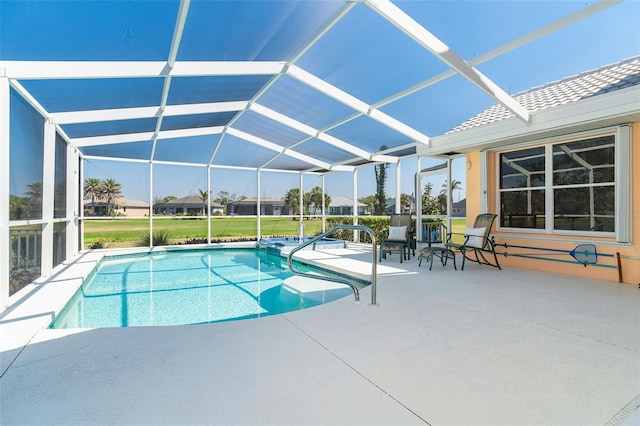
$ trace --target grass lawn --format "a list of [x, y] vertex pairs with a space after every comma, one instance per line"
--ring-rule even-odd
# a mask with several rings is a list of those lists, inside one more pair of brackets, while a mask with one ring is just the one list
[[[95, 244], [101, 243], [103, 247], [111, 248], [136, 246], [139, 240], [149, 232], [149, 218], [137, 218], [133, 219], [94, 220], [90, 219], [84, 220], [85, 248], [89, 248]], [[194, 239], [207, 239], [207, 219], [172, 218], [162, 217], [153, 219], [154, 232], [168, 231], [172, 243], [180, 243]], [[237, 217], [217, 217], [211, 218], [211, 236], [213, 240], [228, 240], [255, 239], [257, 235], [256, 217]], [[261, 217], [261, 236], [290, 236], [298, 234], [299, 219], [272, 217]], [[322, 229], [322, 223], [321, 219], [304, 220], [305, 230], [305, 235], [312, 235], [320, 233]], [[452, 231], [464, 233], [465, 225], [465, 219], [453, 219]]]
[[[85, 248], [89, 248], [93, 243], [102, 242], [105, 247], [127, 247], [136, 246], [138, 241], [145, 235], [149, 233], [149, 218], [136, 218], [132, 219], [94, 220], [88, 219], [84, 221], [85, 243]], [[207, 219], [199, 219], [179, 218], [175, 219], [162, 217], [153, 219], [153, 226], [154, 232], [168, 231], [172, 242], [179, 243], [193, 239], [207, 239]], [[211, 236], [213, 240], [222, 239], [228, 240], [241, 239], [255, 239], [257, 235], [256, 217], [216, 217], [211, 219]], [[297, 219], [276, 217], [274, 218], [261, 218], [261, 235], [266, 236], [285, 235], [289, 236], [298, 234], [299, 221]], [[306, 234], [310, 235], [319, 233], [322, 229], [322, 223], [320, 219], [304, 220]]]

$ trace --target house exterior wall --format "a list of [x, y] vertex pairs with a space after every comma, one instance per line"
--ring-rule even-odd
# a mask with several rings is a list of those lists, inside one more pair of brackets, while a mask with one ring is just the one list
[[120, 213], [127, 217], [137, 218], [142, 217], [149, 217], [149, 207], [138, 207], [126, 206], [124, 207], [119, 207], [115, 212]]
[[[229, 204], [229, 214], [236, 215], [244, 215], [253, 216], [257, 215], [257, 203], [248, 203], [244, 202], [242, 203], [235, 203]], [[289, 207], [285, 205], [263, 204], [261, 202], [261, 215], [270, 216], [275, 216], [290, 215]]]
[[[353, 206], [331, 206], [327, 209], [328, 211], [327, 215], [346, 215], [350, 216], [353, 215]], [[366, 206], [358, 206], [358, 216], [362, 216], [366, 214]]]
[[[571, 256], [567, 253], [517, 249], [512, 252], [542, 257], [555, 260], [541, 260], [510, 256], [499, 255], [500, 264], [507, 267], [514, 267], [614, 281], [620, 280], [625, 283], [636, 284], [640, 282], [640, 204], [640, 123], [633, 123], [631, 131], [631, 201], [631, 212], [616, 212], [616, 214], [631, 215], [631, 244], [617, 243], [615, 237], [606, 236], [600, 237], [595, 236], [545, 233], [542, 229], [523, 232], [516, 230], [498, 229], [498, 219], [491, 234], [495, 236], [496, 243], [549, 249], [570, 251], [579, 244], [592, 243], [596, 245], [598, 256], [598, 264], [607, 266], [590, 265], [586, 267], [581, 264], [564, 262], [561, 260], [572, 260]], [[499, 198], [497, 173], [499, 156], [497, 152], [488, 152], [487, 171], [480, 170], [480, 152], [474, 152], [467, 155], [468, 166], [466, 179], [467, 191], [467, 225], [472, 226], [476, 215], [480, 213], [481, 199], [481, 179], [486, 175], [488, 194], [488, 212], [499, 214], [498, 200]], [[499, 253], [509, 253], [512, 249], [498, 246], [495, 250]], [[617, 253], [619, 253], [621, 269], [617, 269]]]

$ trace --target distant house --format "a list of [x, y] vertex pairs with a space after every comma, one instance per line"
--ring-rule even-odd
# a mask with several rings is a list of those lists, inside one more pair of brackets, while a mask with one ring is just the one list
[[[205, 211], [203, 213], [203, 203], [200, 197], [196, 195], [191, 195], [179, 198], [174, 200], [154, 205], [154, 214], [175, 215], [179, 214], [184, 215], [207, 215], [206, 204], [204, 206]], [[224, 208], [221, 204], [211, 201], [211, 214], [223, 214]]]
[[[131, 217], [144, 217], [149, 216], [150, 206], [149, 204], [143, 201], [133, 200], [129, 200], [123, 197], [115, 197], [111, 203], [111, 214], [115, 215]], [[84, 200], [83, 204], [84, 216], [105, 216], [109, 215], [109, 205], [106, 199], [102, 198], [97, 198], [93, 204], [90, 200]]]
[[459, 201], [453, 204], [453, 208], [452, 215], [454, 217], [466, 217], [466, 198], [464, 199]]
[[[270, 197], [260, 197], [260, 215], [273, 216], [290, 215], [290, 209], [282, 199]], [[249, 197], [242, 200], [235, 201], [228, 204], [228, 215], [257, 215], [257, 197]]]
[[[330, 204], [327, 210], [328, 215], [353, 215], [353, 199], [345, 197], [339, 196], [332, 196]], [[366, 211], [367, 205], [361, 202], [357, 202], [358, 215], [365, 215]]]
[[[411, 208], [415, 206], [415, 199], [414, 195], [410, 196], [410, 205], [408, 206], [401, 206], [401, 210], [400, 213], [405, 214], [412, 213], [410, 212], [414, 209]], [[386, 205], [386, 210], [387, 214], [394, 214], [395, 212], [395, 208], [396, 198], [394, 197], [389, 199]]]

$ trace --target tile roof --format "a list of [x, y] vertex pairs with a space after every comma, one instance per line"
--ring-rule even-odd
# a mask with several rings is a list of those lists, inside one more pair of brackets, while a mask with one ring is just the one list
[[[578, 75], [564, 78], [561, 80], [545, 84], [514, 95], [515, 100], [525, 107], [529, 112], [533, 112], [573, 102], [587, 98], [615, 91], [640, 84], [640, 55], [593, 70], [584, 72]], [[496, 122], [514, 116], [511, 112], [501, 105], [497, 104], [475, 116], [449, 131], [448, 134]]]
[[[136, 200], [130, 200], [120, 196], [113, 198], [112, 203], [118, 206], [123, 207], [133, 207], [148, 208], [149, 204], [147, 202]], [[104, 197], [95, 197], [95, 205], [106, 205], [108, 200]], [[85, 199], [82, 203], [86, 206], [91, 206], [92, 204], [91, 199]]]
[[[202, 206], [203, 202], [201, 198], [197, 195], [189, 195], [166, 202], [157, 204], [156, 207], [162, 206], [162, 207], [191, 205], [197, 207]], [[222, 205], [211, 200], [211, 207], [222, 207]]]

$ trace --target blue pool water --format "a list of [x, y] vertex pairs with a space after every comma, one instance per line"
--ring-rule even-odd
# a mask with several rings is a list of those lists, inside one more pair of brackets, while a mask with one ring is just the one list
[[185, 250], [104, 258], [52, 324], [50, 328], [77, 328], [122, 327], [153, 325], [174, 325], [208, 323], [266, 316], [307, 308], [353, 294], [349, 287], [325, 281], [308, 284], [303, 283], [291, 273], [282, 257], [252, 249], [210, 249], [206, 250]]

